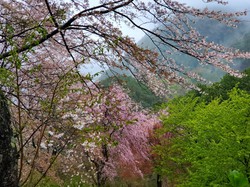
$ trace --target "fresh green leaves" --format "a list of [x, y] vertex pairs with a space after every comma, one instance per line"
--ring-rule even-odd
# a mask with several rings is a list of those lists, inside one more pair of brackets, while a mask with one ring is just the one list
[[1, 68], [0, 66], [0, 85], [10, 86], [12, 84], [13, 78], [13, 73], [10, 71], [4, 68]]
[[228, 177], [230, 181], [231, 186], [234, 187], [249, 187], [250, 185], [246, 177], [241, 173], [235, 170], [234, 170], [230, 172], [228, 176]]
[[120, 75], [122, 76], [111, 77], [101, 81], [101, 83], [104, 87], [108, 87], [117, 82], [120, 83], [122, 83], [123, 87], [129, 91], [129, 95], [132, 99], [138, 103], [140, 103], [143, 107], [148, 108], [152, 107], [162, 102], [163, 98], [161, 98], [157, 96], [144, 84], [139, 82], [134, 78], [130, 76], [124, 76]]
[[244, 91], [235, 88], [229, 92], [227, 100], [214, 99], [210, 103], [206, 104], [200, 101], [199, 97], [195, 97], [191, 95], [185, 96], [171, 101], [168, 105], [169, 116], [163, 117], [163, 132], [167, 132], [172, 134], [172, 138], [167, 141], [162, 141], [162, 146], [157, 146], [156, 151], [162, 160], [159, 163], [158, 169], [162, 175], [166, 175], [172, 179], [174, 183], [178, 183], [182, 186], [225, 186], [229, 185], [227, 174], [233, 170], [237, 170], [245, 176], [249, 176], [250, 168], [249, 164], [250, 156], [250, 139], [248, 138], [250, 133], [250, 95]]

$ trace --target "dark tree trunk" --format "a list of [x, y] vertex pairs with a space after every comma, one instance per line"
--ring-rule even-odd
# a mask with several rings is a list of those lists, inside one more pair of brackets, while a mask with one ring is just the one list
[[161, 177], [158, 173], [157, 175], [157, 187], [162, 187], [162, 182]]
[[103, 170], [105, 166], [105, 161], [104, 163], [102, 160], [95, 162], [95, 166], [97, 170], [96, 177], [97, 185], [96, 183], [97, 187], [101, 187], [105, 186], [105, 185], [107, 178], [107, 177], [103, 175]]
[[11, 142], [12, 136], [13, 138], [13, 133], [11, 128], [11, 124], [10, 115], [6, 100], [3, 94], [0, 89], [0, 186], [3, 187], [17, 187], [18, 185], [17, 164], [17, 154], [16, 147]]

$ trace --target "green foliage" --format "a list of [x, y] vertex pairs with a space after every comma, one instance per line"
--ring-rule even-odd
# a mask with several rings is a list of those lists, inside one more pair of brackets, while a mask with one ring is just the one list
[[54, 181], [56, 180], [48, 176], [43, 177], [43, 179], [38, 183], [40, 184], [36, 184], [39, 179], [40, 179], [41, 175], [41, 173], [37, 171], [34, 171], [33, 175], [32, 173], [32, 178], [30, 178], [28, 182], [21, 186], [26, 187], [35, 187], [33, 186], [37, 185], [37, 187], [58, 187], [62, 186], [57, 182], [59, 181]]
[[228, 92], [234, 88], [235, 87], [239, 88], [239, 89], [247, 91], [249, 94], [250, 92], [250, 68], [244, 71], [244, 76], [241, 78], [239, 78], [232, 76], [228, 74], [223, 77], [220, 82], [215, 83], [209, 86], [205, 85], [199, 85], [201, 91], [194, 91], [194, 93], [195, 95], [200, 97], [203, 100], [207, 102], [211, 102], [213, 99], [220, 98], [221, 100], [225, 100], [229, 98]]
[[10, 71], [4, 68], [1, 68], [0, 66], [0, 85], [10, 86], [13, 84], [14, 76], [13, 78], [13, 73]]
[[114, 181], [110, 181], [104, 186], [107, 187], [151, 187], [156, 186], [156, 177], [155, 175], [151, 175], [149, 176], [144, 176], [143, 178], [131, 179], [132, 178], [128, 179], [120, 178], [118, 177], [113, 180]]
[[66, 187], [70, 186], [71, 187], [85, 187], [94, 186], [87, 183], [86, 184], [83, 178], [80, 177], [82, 176], [74, 176], [69, 179], [71, 180], [67, 180], [64, 182], [64, 186]]
[[154, 149], [159, 156], [158, 166], [157, 170], [160, 174], [165, 175], [174, 183], [177, 183], [181, 186], [229, 186], [229, 181], [227, 174], [233, 170], [237, 170], [250, 180], [250, 165], [249, 167], [250, 153], [250, 95], [244, 91], [237, 89], [233, 89], [228, 95], [228, 100], [213, 99], [210, 103], [201, 102], [200, 98], [190, 94], [187, 96], [176, 99], [172, 101], [168, 104], [169, 116], [163, 118], [164, 127], [160, 130], [163, 132], [170, 132], [173, 137], [169, 139], [162, 140], [161, 144]]
[[141, 83], [138, 82], [135, 78], [131, 77], [120, 76], [118, 77], [114, 77], [108, 78], [102, 81], [101, 84], [105, 87], [107, 87], [118, 81], [120, 82], [118, 83], [122, 83], [124, 88], [129, 90], [129, 95], [134, 101], [139, 103], [144, 107], [151, 107], [162, 102], [162, 98], [156, 96], [145, 84]]
[[[39, 187], [59, 187], [61, 186], [49, 178], [47, 177], [46, 177], [36, 186]], [[26, 185], [28, 186], [31, 184]]]
[[246, 177], [241, 173], [235, 170], [234, 170], [230, 172], [228, 176], [228, 177], [230, 181], [231, 186], [234, 187], [249, 187], [250, 185]]
[[[155, 186], [156, 182], [156, 176], [152, 175], [153, 176], [145, 176], [144, 178], [128, 179], [121, 178], [117, 177], [113, 179], [115, 180], [110, 181], [106, 181], [108, 182], [102, 187], [131, 187], [129, 186], [138, 187], [150, 187]], [[62, 186], [69, 187], [67, 186], [74, 187], [83, 187], [96, 186], [95, 184], [91, 184], [86, 181], [88, 181], [87, 177], [86, 180], [80, 176], [75, 176], [68, 179], [64, 180], [64, 185]], [[47, 183], [50, 184], [52, 183]]]

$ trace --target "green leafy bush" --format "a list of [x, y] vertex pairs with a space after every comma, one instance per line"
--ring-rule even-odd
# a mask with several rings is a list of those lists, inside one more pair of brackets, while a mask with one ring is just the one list
[[[162, 175], [167, 176], [173, 183], [177, 183], [180, 186], [195, 186], [199, 187], [206, 186], [229, 186], [229, 181], [227, 175], [230, 171], [237, 169], [238, 171], [246, 176], [250, 176], [249, 156], [250, 154], [250, 94], [235, 88], [228, 93], [228, 100], [215, 99], [208, 103], [201, 101], [200, 98], [190, 94], [190, 95], [173, 100], [168, 105], [169, 116], [163, 116], [163, 122], [164, 126], [161, 130], [162, 135], [161, 144], [155, 147], [155, 151], [159, 156], [157, 171]], [[166, 132], [171, 134], [172, 138], [164, 138]]]
[[228, 176], [228, 177], [230, 181], [231, 186], [234, 187], [249, 187], [250, 185], [246, 176], [245, 176], [241, 173], [235, 170], [234, 170], [230, 172]]

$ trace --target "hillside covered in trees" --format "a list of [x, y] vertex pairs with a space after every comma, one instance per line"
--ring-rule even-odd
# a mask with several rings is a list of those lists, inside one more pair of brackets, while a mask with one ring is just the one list
[[[220, 82], [215, 83], [210, 86], [200, 85], [201, 91], [192, 91], [183, 96], [174, 99], [161, 107], [168, 108], [168, 115], [162, 115], [163, 125], [158, 131], [158, 135], [160, 137], [160, 143], [155, 147], [155, 151], [159, 157], [157, 160], [157, 171], [167, 178], [166, 182], [170, 185], [191, 186], [242, 186], [246, 187], [250, 185], [250, 168], [249, 163], [250, 159], [249, 154], [250, 140], [249, 138], [250, 128], [249, 124], [250, 120], [249, 112], [250, 106], [250, 69], [246, 69], [244, 78], [236, 78], [229, 75], [225, 75]], [[168, 138], [165, 137], [167, 132]]]

